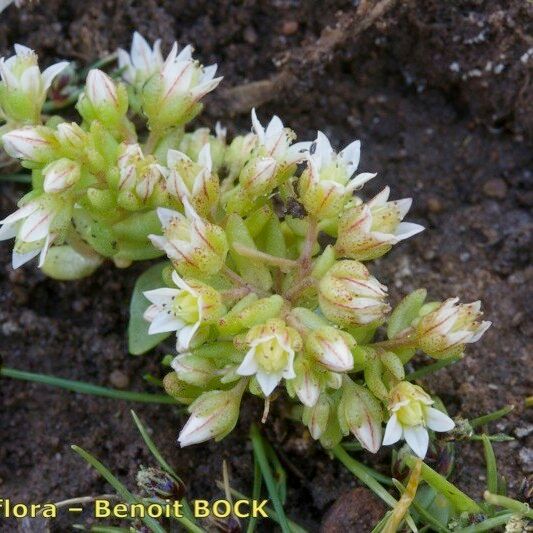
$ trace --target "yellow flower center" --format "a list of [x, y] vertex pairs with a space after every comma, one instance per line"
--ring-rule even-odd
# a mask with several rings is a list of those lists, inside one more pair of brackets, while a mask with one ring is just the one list
[[422, 424], [425, 422], [425, 405], [420, 402], [414, 400], [409, 402], [406, 406], [400, 408], [396, 413], [399, 421], [402, 425], [407, 426], [414, 426]]
[[281, 345], [275, 337], [256, 345], [255, 356], [258, 363], [266, 372], [279, 372], [287, 366], [289, 354]]
[[172, 303], [172, 311], [174, 315], [189, 324], [195, 324], [200, 318], [199, 314], [198, 297], [186, 291], [181, 291], [180, 294], [175, 297]]

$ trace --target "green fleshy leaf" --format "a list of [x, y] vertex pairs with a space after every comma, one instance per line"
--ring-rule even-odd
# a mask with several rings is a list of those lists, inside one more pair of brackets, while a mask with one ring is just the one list
[[136, 355], [140, 355], [145, 353], [170, 336], [171, 332], [152, 335], [148, 334], [149, 323], [143, 317], [144, 312], [151, 303], [144, 297], [143, 292], [149, 290], [159, 288], [163, 286], [162, 275], [163, 269], [167, 266], [167, 262], [161, 262], [151, 267], [142, 274], [137, 280], [132, 295], [130, 306], [130, 317], [128, 327], [128, 349], [131, 354]]
[[408, 327], [416, 317], [425, 300], [427, 293], [426, 289], [418, 289], [407, 296], [398, 304], [392, 313], [388, 322], [387, 333], [388, 338], [391, 339], [395, 337], [403, 330]]

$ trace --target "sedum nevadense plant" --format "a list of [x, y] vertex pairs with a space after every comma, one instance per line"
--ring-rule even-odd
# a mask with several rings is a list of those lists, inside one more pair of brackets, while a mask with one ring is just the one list
[[252, 110], [252, 131], [227, 143], [225, 130], [218, 125], [213, 136], [205, 127], [186, 132], [185, 127], [202, 109], [201, 98], [219, 84], [215, 65], [205, 68], [192, 58], [189, 45], [179, 52], [176, 43], [165, 60], [158, 42], [152, 47], [136, 32], [130, 53], [117, 51], [122, 83], [94, 68], [76, 105], [83, 121], [79, 124], [51, 116], [42, 124], [40, 109], [51, 80], [64, 67], [62, 63], [40, 73], [34, 52], [19, 46], [15, 57], [0, 61], [0, 108], [3, 114], [2, 141], [5, 150], [32, 171], [33, 190], [21, 200], [18, 210], [1, 222], [0, 238], [15, 237], [14, 267], [40, 254], [40, 264], [51, 277], [71, 279], [88, 275], [107, 257], [121, 268], [135, 261], [166, 255], [169, 260], [143, 289], [147, 302], [141, 310], [150, 327], [129, 329], [144, 338], [142, 352], [175, 331], [177, 353], [163, 382], [167, 393], [188, 406], [191, 416], [178, 437], [181, 446], [224, 437], [235, 427], [245, 390], [264, 399], [266, 408], [283, 390], [300, 405], [300, 419], [326, 448], [332, 447], [351, 432], [369, 452], [404, 438], [417, 456], [424, 457], [429, 446], [429, 431], [449, 431], [455, 424], [422, 388], [407, 381], [404, 367], [419, 349], [437, 360], [457, 357], [491, 325], [481, 320], [480, 303], [459, 304], [457, 297], [441, 302], [426, 302], [426, 290], [416, 290], [392, 310], [385, 287], [368, 271], [367, 262], [383, 256], [397, 243], [422, 231], [422, 226], [404, 221], [412, 199], [390, 200], [388, 187], [366, 203], [357, 191], [376, 174], [358, 171], [361, 143], [355, 140], [338, 153], [321, 131], [313, 142], [295, 142], [295, 134], [275, 115], [265, 127]]

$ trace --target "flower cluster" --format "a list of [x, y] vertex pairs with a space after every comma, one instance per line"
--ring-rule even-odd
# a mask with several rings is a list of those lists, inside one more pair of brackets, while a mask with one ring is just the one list
[[[15, 238], [12, 266], [16, 268], [39, 254], [39, 264], [49, 276], [61, 279], [75, 279], [91, 274], [107, 257], [120, 267], [128, 266], [133, 261], [153, 258], [163, 254], [147, 238], [148, 234], [159, 231], [160, 225], [155, 209], [162, 207], [181, 211], [188, 184], [193, 199], [199, 187], [210, 189], [207, 182], [220, 164], [223, 131], [214, 136], [201, 129], [193, 133], [185, 133], [184, 126], [200, 112], [202, 97], [217, 86], [222, 78], [215, 78], [216, 65], [205, 67], [193, 58], [191, 46], [179, 51], [176, 43], [164, 61], [158, 42], [151, 48], [141, 35], [135, 33], [130, 54], [120, 49], [118, 55], [121, 80], [96, 69], [90, 70], [77, 104], [81, 123], [69, 122], [59, 116], [44, 116], [41, 111], [53, 79], [69, 65], [63, 61], [40, 72], [35, 52], [21, 45], [15, 45], [16, 56], [0, 60], [0, 118], [4, 123], [0, 128], [0, 142], [6, 152], [31, 171], [33, 190], [21, 200], [17, 211], [0, 222], [0, 239]], [[144, 124], [148, 127], [148, 136], [138, 135], [136, 124]], [[199, 171], [197, 176], [191, 175], [195, 168]]]
[[[386, 286], [372, 275], [367, 262], [385, 255], [395, 244], [424, 230], [421, 225], [405, 221], [412, 199], [389, 200], [389, 187], [367, 201], [358, 191], [377, 174], [359, 171], [361, 142], [354, 141], [338, 152], [322, 132], [309, 142], [295, 142], [295, 133], [275, 115], [265, 126], [252, 109], [251, 132], [227, 142], [225, 129], [217, 125], [214, 135], [204, 128], [186, 132], [184, 126], [201, 111], [201, 98], [217, 86], [216, 66], [204, 67], [192, 58], [192, 48], [174, 46], [165, 60], [158, 42], [152, 47], [136, 33], [130, 53], [118, 50], [121, 83], [99, 70], [91, 70], [77, 105], [82, 124], [69, 123], [52, 116], [43, 125], [39, 111], [51, 79], [60, 70], [61, 64], [40, 74], [33, 52], [17, 48], [17, 57], [1, 62], [0, 108], [6, 120], [2, 141], [5, 150], [33, 172], [33, 191], [22, 199], [19, 210], [2, 221], [1, 238], [16, 237], [14, 260], [15, 267], [40, 253], [44, 271], [58, 278], [74, 278], [89, 274], [106, 257], [122, 267], [134, 261], [165, 255], [169, 259], [158, 286], [145, 291], [147, 335], [176, 333], [176, 353], [164, 382], [167, 393], [188, 406], [191, 416], [178, 437], [182, 446], [226, 436], [236, 424], [245, 391], [265, 400], [265, 409], [284, 392], [301, 406], [298, 412], [313, 438], [330, 448], [350, 433], [371, 453], [404, 437], [414, 452], [423, 458], [429, 446], [429, 431], [448, 431], [455, 425], [426, 392], [406, 379], [405, 366], [418, 350], [438, 359], [461, 355], [466, 344], [478, 340], [491, 323], [482, 321], [479, 303], [459, 304], [457, 299], [426, 303], [425, 291], [415, 291], [392, 309]], [[135, 124], [144, 116], [148, 135], [140, 141]], [[19, 103], [31, 99], [31, 109]]]

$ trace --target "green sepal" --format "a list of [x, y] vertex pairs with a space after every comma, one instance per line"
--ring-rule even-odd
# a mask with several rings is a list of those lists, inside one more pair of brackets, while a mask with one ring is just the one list
[[418, 289], [413, 292], [402, 299], [391, 314], [388, 322], [387, 331], [387, 335], [389, 339], [396, 337], [399, 333], [409, 327], [413, 321], [417, 318], [419, 312], [423, 305], [427, 295], [427, 291], [424, 289]]

